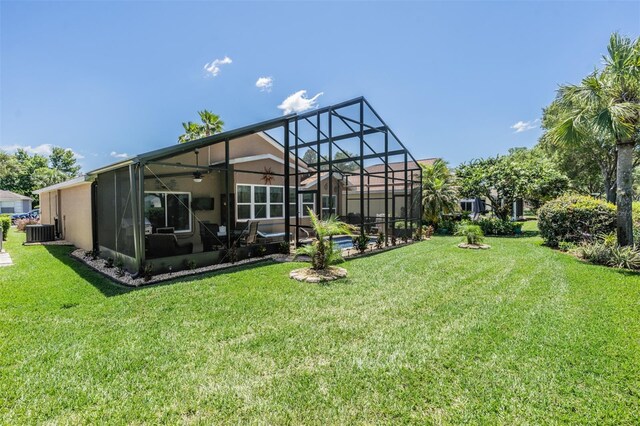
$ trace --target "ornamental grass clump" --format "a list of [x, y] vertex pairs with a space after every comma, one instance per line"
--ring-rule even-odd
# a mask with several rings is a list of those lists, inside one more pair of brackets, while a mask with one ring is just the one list
[[480, 226], [474, 224], [464, 223], [457, 227], [456, 235], [465, 237], [467, 244], [472, 245], [477, 245], [481, 244], [484, 239], [484, 235]]

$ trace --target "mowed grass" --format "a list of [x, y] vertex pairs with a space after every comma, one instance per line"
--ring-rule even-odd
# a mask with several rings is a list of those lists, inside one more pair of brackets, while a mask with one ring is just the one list
[[268, 264], [137, 290], [118, 288], [68, 257], [69, 247], [21, 247], [23, 236], [12, 231], [7, 247], [16, 265], [0, 270], [0, 424], [37, 423], [202, 423], [333, 424], [337, 423], [496, 424], [547, 424], [551, 423], [640, 424], [640, 276], [583, 263], [573, 257], [542, 247], [539, 237], [487, 239], [492, 249], [484, 252], [457, 249], [458, 237], [444, 237], [345, 263], [351, 277], [328, 285], [304, 284], [288, 280], [288, 272], [300, 264]]

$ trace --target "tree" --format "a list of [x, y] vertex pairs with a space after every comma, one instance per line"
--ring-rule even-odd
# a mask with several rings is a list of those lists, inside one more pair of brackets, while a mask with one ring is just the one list
[[[542, 128], [547, 130], [541, 137], [538, 145], [547, 155], [551, 157], [560, 170], [569, 178], [573, 189], [578, 192], [589, 195], [598, 194], [604, 194], [608, 202], [615, 203], [616, 195], [616, 171], [617, 153], [615, 141], [611, 138], [606, 138], [601, 135], [591, 134], [587, 135], [581, 140], [579, 145], [560, 142], [556, 140], [550, 130], [562, 122], [566, 113], [558, 102], [554, 101], [551, 105], [543, 110]], [[636, 149], [636, 161], [640, 158]]]
[[304, 154], [302, 158], [303, 162], [310, 166], [316, 165], [317, 161], [317, 153], [313, 150], [309, 148]]
[[72, 151], [57, 147], [54, 147], [48, 158], [38, 154], [31, 155], [24, 150], [18, 149], [13, 155], [0, 151], [0, 187], [17, 193], [32, 197], [37, 201], [37, 195], [33, 194], [34, 190], [61, 182], [77, 176], [80, 170]]
[[220, 118], [219, 116], [207, 110], [203, 110], [198, 112], [202, 122], [202, 130], [205, 137], [210, 136], [214, 134], [219, 133], [223, 131], [224, 122]]
[[81, 166], [77, 165], [75, 155], [72, 150], [58, 147], [53, 147], [49, 158], [50, 168], [59, 172], [65, 179], [75, 177], [79, 173]]
[[446, 162], [441, 159], [437, 159], [432, 165], [421, 165], [423, 170], [422, 177], [423, 216], [426, 221], [436, 224], [439, 222], [443, 214], [448, 214], [452, 213], [458, 209], [458, 195], [455, 180], [448, 167]]
[[223, 131], [224, 122], [220, 118], [219, 116], [207, 110], [197, 111], [202, 123], [191, 122], [191, 121], [181, 123], [185, 132], [178, 137], [178, 142], [183, 143], [213, 135]]
[[[354, 161], [348, 161], [346, 162], [336, 163], [334, 167], [338, 170], [344, 172], [353, 172], [359, 169], [358, 164]], [[353, 157], [353, 154], [347, 151], [346, 152], [338, 151], [333, 158], [336, 160], [341, 160]]]
[[529, 150], [522, 148], [511, 149], [509, 155], [475, 160], [460, 165], [456, 171], [460, 194], [466, 198], [483, 197], [488, 200], [496, 216], [503, 220], [508, 220], [514, 202], [521, 197], [536, 208], [545, 202], [562, 194], [568, 188], [568, 178], [558, 171], [554, 163], [539, 150]]
[[601, 71], [597, 70], [582, 80], [579, 85], [563, 85], [558, 91], [557, 101], [564, 110], [563, 119], [550, 130], [552, 139], [558, 144], [580, 147], [588, 140], [594, 138], [609, 138], [615, 142], [616, 154], [616, 183], [617, 233], [618, 243], [622, 246], [633, 245], [633, 230], [632, 213], [634, 150], [640, 130], [640, 39], [633, 41], [615, 33], [611, 36], [608, 48], [608, 55], [604, 57], [605, 68]]

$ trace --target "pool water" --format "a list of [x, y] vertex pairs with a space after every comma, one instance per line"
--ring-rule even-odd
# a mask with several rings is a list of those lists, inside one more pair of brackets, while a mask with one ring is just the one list
[[[349, 236], [343, 236], [339, 237], [335, 237], [333, 240], [334, 244], [338, 246], [342, 249], [348, 249], [353, 248], [353, 237]], [[369, 241], [370, 243], [374, 243], [378, 240], [376, 236], [370, 236]]]

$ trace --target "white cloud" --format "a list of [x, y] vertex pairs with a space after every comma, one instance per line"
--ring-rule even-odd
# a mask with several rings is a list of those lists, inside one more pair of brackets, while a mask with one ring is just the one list
[[[12, 153], [16, 152], [18, 149], [22, 149], [31, 155], [38, 154], [44, 156], [49, 156], [52, 152], [54, 145], [50, 144], [43, 144], [33, 147], [30, 145], [24, 145], [14, 144], [12, 145], [6, 145], [0, 146], [0, 150]], [[84, 156], [76, 152], [69, 148], [64, 148], [71, 150], [74, 156], [77, 160], [85, 158]]]
[[231, 64], [232, 63], [232, 59], [227, 56], [226, 56], [222, 59], [216, 59], [209, 63], [205, 63], [204, 69], [207, 73], [211, 74], [212, 77], [216, 77], [219, 74], [221, 65]]
[[520, 121], [511, 126], [511, 128], [515, 130], [515, 133], [525, 132], [526, 131], [539, 127], [540, 119], [536, 119], [532, 121]]
[[323, 91], [317, 94], [310, 99], [306, 97], [306, 90], [301, 90], [286, 98], [277, 108], [282, 109], [283, 111], [283, 116], [294, 112], [298, 113], [317, 107], [316, 102], [317, 98], [323, 95]]
[[117, 153], [116, 151], [112, 151], [110, 154], [111, 157], [118, 158], [126, 158], [130, 156], [126, 153]]
[[258, 89], [262, 90], [260, 91], [265, 91], [270, 92], [273, 85], [273, 78], [271, 77], [259, 77], [255, 84]]

